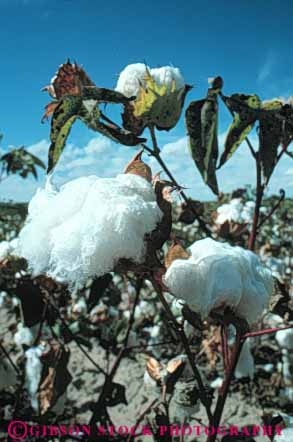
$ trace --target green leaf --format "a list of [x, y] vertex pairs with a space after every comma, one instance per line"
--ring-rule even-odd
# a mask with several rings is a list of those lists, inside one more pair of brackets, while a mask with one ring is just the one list
[[217, 124], [218, 114], [217, 94], [212, 93], [210, 89], [207, 99], [205, 99], [191, 102], [187, 109], [185, 114], [186, 124], [189, 140], [189, 146], [191, 154], [204, 181], [211, 189], [215, 194], [219, 193], [216, 175], [216, 164], [218, 156]]
[[277, 160], [278, 152], [278, 148], [281, 143], [282, 139], [283, 129], [283, 123], [282, 118], [279, 111], [263, 111], [260, 116], [259, 133], [259, 149], [260, 161], [264, 183], [267, 184], [270, 178], [276, 164]]
[[227, 161], [231, 158], [239, 146], [245, 139], [252, 129], [259, 115], [259, 111], [262, 103], [257, 95], [234, 94], [230, 97], [223, 97], [228, 107], [234, 115], [233, 121], [229, 128], [225, 143], [224, 150], [220, 160], [219, 168]]
[[65, 96], [55, 110], [52, 117], [51, 124], [51, 135], [50, 133], [51, 144], [49, 150], [48, 162], [48, 166], [47, 173], [49, 173], [55, 166], [58, 161], [63, 150], [68, 136], [70, 132], [72, 126], [78, 117], [79, 112], [82, 105], [82, 101], [81, 97], [77, 96]]

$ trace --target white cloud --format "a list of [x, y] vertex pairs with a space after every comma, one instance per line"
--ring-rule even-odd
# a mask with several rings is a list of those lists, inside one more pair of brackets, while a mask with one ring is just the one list
[[[119, 145], [112, 142], [106, 138], [99, 136], [93, 138], [83, 147], [71, 143], [66, 146], [54, 173], [54, 182], [58, 184], [80, 176], [93, 174], [102, 177], [114, 176], [123, 171], [126, 165], [139, 149]], [[162, 157], [180, 184], [187, 188], [186, 193], [197, 199], [205, 200], [214, 198], [213, 194], [204, 183], [192, 160], [188, 151], [187, 138], [183, 137], [163, 145]], [[218, 172], [219, 187], [221, 191], [228, 192], [248, 184], [255, 185], [255, 166], [245, 142], [233, 156]], [[24, 180], [18, 177], [12, 177], [0, 184], [0, 198], [13, 199], [19, 201], [25, 201], [31, 198], [38, 186], [44, 186], [45, 174], [41, 172], [39, 180], [29, 179]], [[278, 165], [268, 189], [270, 193], [278, 193], [280, 188], [285, 188], [287, 196], [293, 197], [293, 170], [288, 156], [284, 156]], [[29, 147], [30, 151], [42, 159], [46, 164], [49, 144], [45, 139]], [[149, 162], [154, 173], [161, 169], [156, 160], [145, 155], [145, 161]], [[226, 134], [221, 134], [218, 140], [222, 146]], [[257, 141], [252, 137], [252, 142]]]

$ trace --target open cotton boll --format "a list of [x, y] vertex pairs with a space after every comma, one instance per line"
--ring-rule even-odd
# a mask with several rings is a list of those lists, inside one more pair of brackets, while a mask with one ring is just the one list
[[32, 408], [37, 412], [39, 411], [39, 407], [38, 398], [37, 394], [39, 385], [41, 379], [42, 365], [40, 358], [44, 350], [44, 346], [40, 345], [31, 348], [25, 352], [26, 359], [25, 370], [25, 388], [27, 389], [30, 399]]
[[235, 198], [230, 201], [230, 203], [221, 205], [217, 209], [217, 222], [218, 224], [222, 224], [226, 222], [227, 221], [233, 221], [239, 223], [241, 223], [242, 219], [241, 216], [241, 212], [243, 208], [243, 205], [240, 198]]
[[27, 327], [24, 327], [20, 322], [17, 327], [17, 331], [14, 336], [14, 341], [17, 345], [21, 347], [23, 345], [30, 346], [33, 344], [35, 336], [34, 335], [33, 330]]
[[137, 96], [140, 86], [140, 85], [145, 86], [145, 77], [149, 72], [159, 87], [165, 84], [169, 93], [173, 85], [175, 85], [175, 90], [179, 90], [185, 86], [185, 82], [183, 77], [179, 69], [169, 66], [159, 68], [155, 68], [151, 69], [146, 65], [141, 63], [137, 63], [126, 66], [124, 70], [120, 73], [116, 88], [116, 91], [120, 92], [127, 97]]
[[160, 86], [167, 85], [167, 89], [170, 93], [171, 88], [174, 83], [175, 87], [175, 90], [179, 90], [185, 86], [185, 82], [183, 77], [179, 69], [180, 68], [175, 68], [170, 66], [167, 66], [159, 68], [154, 68], [150, 70], [151, 75], [154, 79], [156, 83]]
[[52, 191], [47, 189], [39, 190], [30, 203], [28, 220], [19, 235], [19, 249], [20, 255], [26, 258], [34, 275], [45, 273], [49, 276], [61, 282], [67, 283], [73, 288], [83, 287], [88, 278], [98, 277], [113, 270], [116, 263], [122, 258], [129, 259], [139, 264], [144, 260], [145, 248], [144, 236], [155, 229], [157, 224], [162, 219], [162, 213], [157, 204], [154, 192], [151, 184], [140, 176], [129, 174], [123, 174], [113, 178], [99, 178], [95, 176], [84, 177], [73, 180], [61, 187], [60, 191]]
[[243, 345], [237, 365], [235, 371], [235, 377], [239, 379], [245, 377], [250, 377], [250, 379], [253, 379], [254, 375], [255, 368], [254, 361], [251, 351], [250, 346], [250, 341], [247, 339]]
[[144, 85], [145, 83], [144, 79], [147, 73], [147, 66], [142, 63], [134, 63], [136, 64], [131, 64], [125, 67], [123, 71], [120, 73], [116, 87], [116, 91], [120, 92], [129, 98], [137, 95], [139, 90], [140, 84]]
[[189, 248], [190, 258], [186, 260], [179, 259], [174, 261], [168, 269], [165, 275], [164, 282], [174, 296], [185, 300], [189, 307], [205, 319], [214, 308], [225, 307], [230, 307], [241, 317], [247, 320], [250, 324], [257, 321], [265, 308], [273, 288], [273, 283], [270, 271], [264, 268], [255, 254], [239, 247], [233, 247], [226, 243], [217, 242], [210, 238], [207, 238], [196, 242]]
[[11, 252], [12, 248], [10, 242], [8, 241], [3, 241], [1, 242], [0, 243], [0, 260], [2, 260], [8, 257]]
[[293, 350], [293, 328], [289, 329], [287, 329], [278, 331], [275, 336], [276, 339], [281, 348], [287, 349], [289, 350]]

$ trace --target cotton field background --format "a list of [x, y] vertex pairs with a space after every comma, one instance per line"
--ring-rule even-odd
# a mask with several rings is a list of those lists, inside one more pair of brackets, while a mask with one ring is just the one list
[[[262, 101], [257, 95], [238, 93], [226, 96], [222, 77], [209, 79], [207, 95], [196, 101], [188, 102], [189, 87], [178, 67], [151, 68], [140, 62], [123, 69], [113, 90], [96, 86], [81, 66], [69, 61], [61, 65], [46, 90], [52, 99], [45, 109], [44, 120], [51, 118], [50, 141], [46, 182], [27, 204], [0, 203], [0, 398], [1, 438], [10, 441], [9, 423], [16, 420], [45, 426], [53, 423], [76, 426], [72, 435], [30, 435], [29, 440], [97, 440], [94, 429], [124, 426], [122, 430], [100, 435], [99, 440], [107, 441], [162, 440], [166, 441], [281, 442], [293, 440], [293, 400], [292, 227], [293, 201], [286, 197], [286, 188], [277, 195], [267, 195], [268, 184], [282, 156], [292, 161], [293, 110], [292, 97]], [[55, 174], [72, 127], [76, 121], [120, 144], [134, 147], [133, 158], [117, 176], [104, 178], [93, 175], [76, 178], [60, 186], [55, 184]], [[215, 196], [213, 203], [191, 199], [183, 184], [178, 182], [161, 155], [156, 133], [173, 129], [184, 113], [191, 160]], [[256, 173], [255, 189], [244, 185], [228, 194], [218, 187], [217, 172], [239, 148], [245, 148], [255, 161]], [[16, 173], [24, 179], [31, 175], [37, 179], [39, 170], [46, 167], [41, 160], [22, 148], [12, 148], [1, 157], [1, 181]], [[218, 144], [219, 101], [225, 105], [231, 116], [223, 151]], [[170, 428], [192, 427], [196, 425], [207, 429], [200, 434], [170, 433]], [[113, 122], [103, 104], [122, 108], [121, 121]], [[239, 426], [239, 436], [213, 432], [216, 427]], [[146, 425], [150, 434], [129, 433], [128, 428]], [[154, 172], [147, 163], [148, 156], [157, 161], [158, 169]], [[255, 129], [259, 145], [252, 145], [249, 136]], [[92, 430], [90, 435], [82, 433], [81, 426], [87, 424]], [[271, 428], [267, 435], [262, 433], [262, 424]]]

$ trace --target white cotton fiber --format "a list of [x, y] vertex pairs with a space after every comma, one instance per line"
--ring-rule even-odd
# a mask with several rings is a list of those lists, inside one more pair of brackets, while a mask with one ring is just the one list
[[2, 260], [8, 257], [12, 249], [9, 241], [3, 241], [1, 242], [0, 243], [0, 260]]
[[32, 408], [38, 413], [39, 408], [38, 399], [38, 395], [37, 395], [40, 382], [41, 378], [42, 368], [42, 363], [40, 358], [45, 348], [41, 345], [39, 346], [33, 347], [25, 352], [26, 359], [25, 370], [25, 386], [28, 392], [30, 399]]
[[254, 375], [255, 368], [253, 356], [251, 352], [251, 348], [249, 339], [247, 339], [244, 343], [242, 348], [238, 362], [235, 371], [235, 377], [239, 379], [245, 377], [250, 377], [250, 379], [253, 379]]
[[48, 186], [44, 189], [39, 189], [29, 204], [29, 213], [27, 221], [19, 236], [19, 254], [27, 259], [33, 274], [47, 273], [52, 278], [68, 284], [73, 288], [82, 287], [90, 277], [100, 276], [113, 270], [114, 266], [120, 258], [130, 259], [138, 263], [143, 262], [145, 250], [144, 236], [155, 228], [157, 223], [161, 220], [162, 214], [156, 202], [154, 192], [150, 183], [139, 176], [130, 174], [122, 174], [114, 178], [100, 178], [93, 176], [79, 178], [69, 182], [63, 186], [57, 191]]
[[293, 328], [289, 329], [287, 329], [278, 331], [275, 336], [276, 339], [281, 348], [287, 349], [289, 350], [293, 350]]
[[242, 202], [241, 198], [233, 198], [229, 203], [221, 205], [217, 209], [217, 218], [216, 220], [217, 224], [222, 224], [226, 222], [233, 222], [241, 224], [246, 223], [251, 224], [253, 220], [254, 211], [255, 207], [255, 203], [252, 201], [247, 201], [246, 203]]
[[206, 318], [212, 309], [228, 306], [235, 311], [237, 315], [244, 318], [251, 324], [258, 320], [267, 304], [273, 288], [273, 283], [270, 271], [263, 266], [255, 254], [239, 247], [233, 247], [226, 243], [221, 243], [207, 238], [196, 242], [188, 249], [192, 256], [187, 260], [175, 260], [168, 269], [165, 275], [165, 284], [173, 295], [186, 301], [190, 308]]
[[185, 82], [183, 77], [178, 68], [167, 66], [159, 68], [155, 68], [151, 69], [146, 65], [141, 63], [137, 63], [126, 66], [124, 70], [120, 73], [116, 88], [116, 90], [128, 97], [137, 96], [139, 89], [140, 85], [145, 86], [145, 78], [148, 71], [159, 86], [166, 85], [169, 92], [170, 92], [172, 84], [175, 82], [175, 90], [179, 90], [185, 86]]

